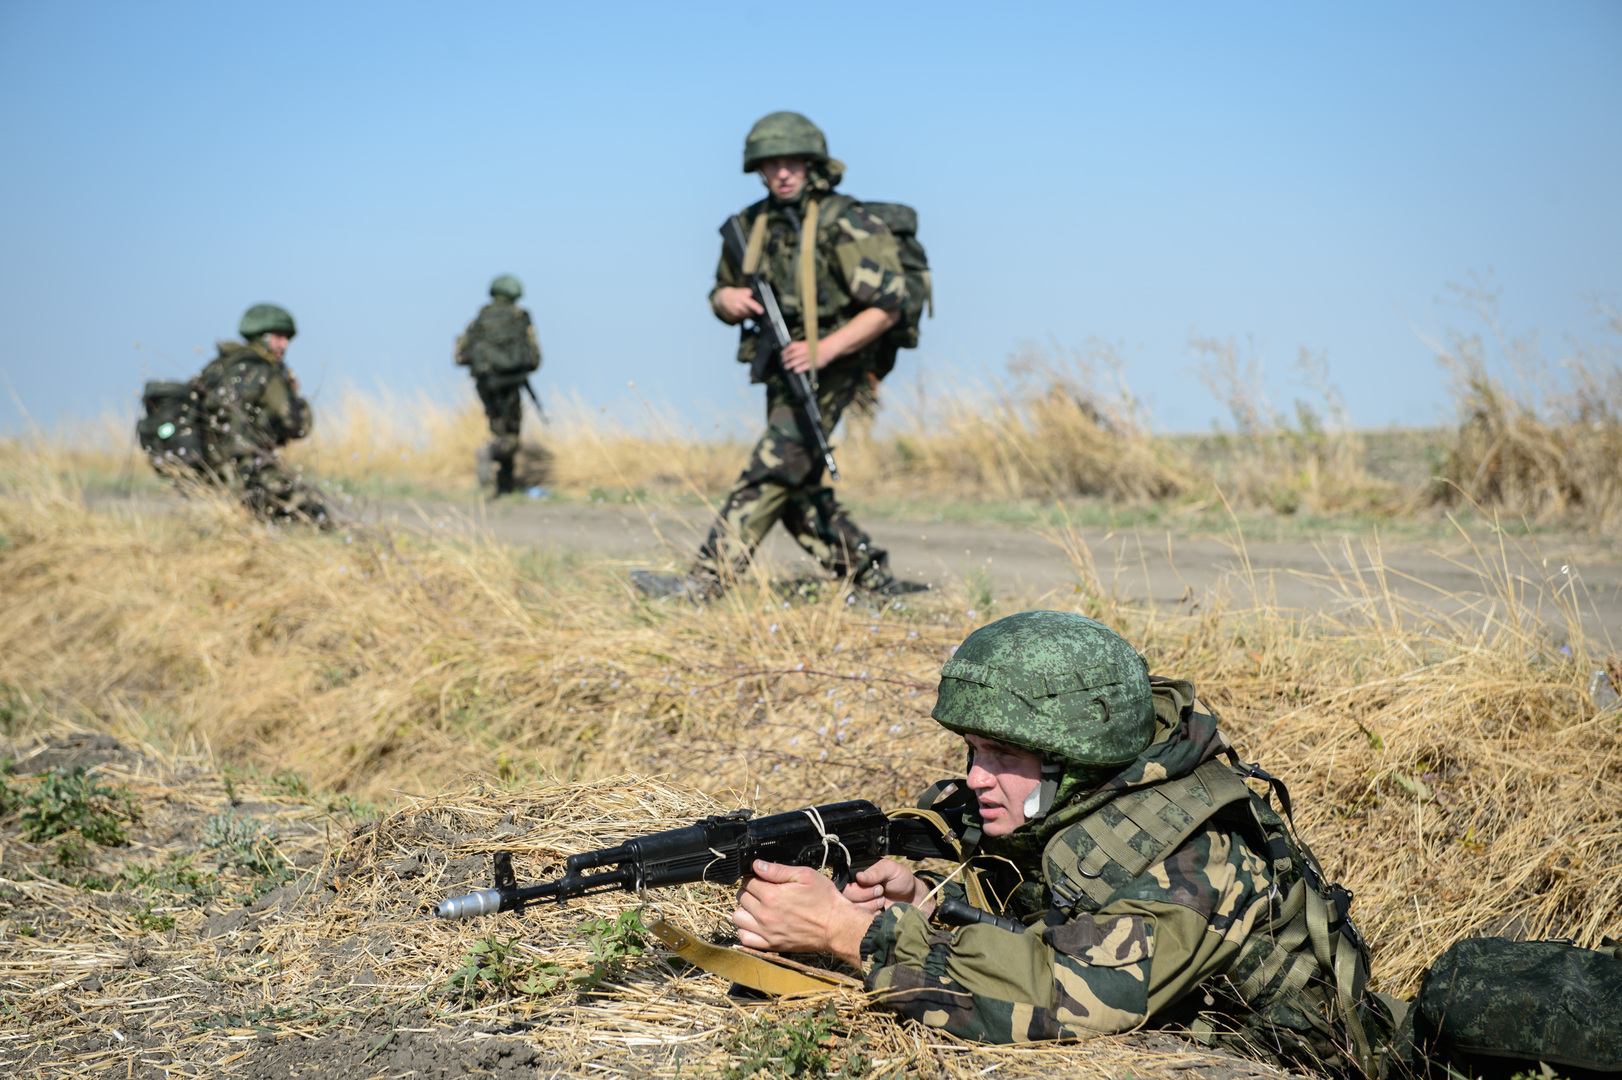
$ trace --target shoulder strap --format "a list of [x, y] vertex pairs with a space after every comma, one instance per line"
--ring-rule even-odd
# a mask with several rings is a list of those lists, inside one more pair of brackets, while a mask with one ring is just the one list
[[809, 374], [812, 387], [816, 388], [818, 375], [818, 346], [820, 313], [816, 285], [816, 247], [820, 200], [808, 200], [802, 224], [799, 257], [799, 296], [806, 342], [809, 350]]
[[756, 216], [752, 224], [741, 269], [743, 274], [749, 275], [758, 271], [766, 237], [767, 212], [763, 209]]

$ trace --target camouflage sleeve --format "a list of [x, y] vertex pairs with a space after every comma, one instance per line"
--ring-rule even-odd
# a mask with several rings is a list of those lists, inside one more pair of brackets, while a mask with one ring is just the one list
[[471, 337], [472, 327], [470, 323], [469, 329], [459, 336], [455, 344], [454, 363], [459, 366], [471, 366]]
[[306, 401], [295, 392], [289, 379], [284, 373], [278, 372], [267, 377], [258, 397], [258, 422], [270, 435], [274, 443], [279, 446], [291, 440], [305, 437], [311, 428], [311, 412]]
[[722, 253], [718, 261], [714, 284], [708, 295], [711, 308], [718, 318], [721, 317], [715, 298], [718, 290], [724, 287], [743, 287], [748, 285], [740, 267], [731, 260], [723, 247]]
[[875, 307], [888, 312], [899, 311], [906, 298], [906, 282], [897, 241], [887, 226], [859, 204], [851, 204], [836, 220], [832, 235], [834, 258], [830, 263], [842, 277], [848, 293], [862, 308]]
[[542, 354], [537, 335], [531, 318], [526, 311], [525, 316], [525, 341], [528, 355], [527, 368], [532, 371], [538, 370], [542, 362]]
[[950, 929], [934, 928], [916, 908], [897, 904], [874, 918], [862, 945], [864, 978], [880, 1000], [911, 1018], [965, 1038], [1000, 1043], [1068, 1037], [1086, 1038], [1130, 1029], [1230, 965], [1267, 901], [1266, 865], [1234, 836], [1214, 829], [1195, 837], [1122, 889], [1096, 914], [1084, 914], [1056, 927], [1034, 927], [1021, 935], [982, 924]]

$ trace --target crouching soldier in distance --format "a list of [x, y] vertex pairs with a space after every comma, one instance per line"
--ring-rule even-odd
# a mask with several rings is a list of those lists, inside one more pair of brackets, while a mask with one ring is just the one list
[[[723, 250], [709, 304], [718, 319], [741, 328], [738, 361], [751, 364], [751, 379], [766, 386], [766, 428], [718, 513], [716, 520], [688, 574], [632, 573], [633, 581], [648, 595], [714, 596], [731, 577], [745, 571], [757, 546], [777, 522], [829, 572], [861, 589], [883, 594], [913, 590], [893, 577], [886, 554], [851, 518], [830, 487], [805, 408], [798, 405], [789, 381], [791, 372], [808, 374], [826, 438], [859, 394], [871, 394], [884, 367], [883, 337], [900, 323], [909, 285], [892, 230], [854, 197], [836, 192], [845, 166], [829, 156], [823, 131], [800, 113], [775, 112], [760, 119], [745, 138], [743, 172], [759, 174], [768, 196], [741, 211], [739, 223], [748, 239], [742, 262]], [[766, 311], [749, 285], [755, 273], [775, 292], [791, 344], [763, 364]]]
[[[523, 291], [518, 278], [505, 274], [496, 277], [489, 287], [491, 302], [484, 306], [456, 343], [455, 364], [469, 368], [486, 414], [492, 438], [481, 454], [495, 465], [494, 488], [497, 496], [514, 492], [515, 462], [521, 446], [522, 391], [527, 389], [534, 400], [528, 377], [541, 366], [542, 356], [529, 313], [516, 303]], [[481, 484], [488, 482], [480, 475]]]
[[[758, 861], [740, 892], [733, 920], [743, 945], [782, 952], [830, 952], [858, 968], [879, 1001], [913, 1019], [964, 1038], [997, 1043], [1104, 1035], [1151, 1024], [1281, 1064], [1349, 1074], [1374, 1074], [1400, 1002], [1365, 992], [1368, 952], [1348, 914], [1350, 894], [1329, 881], [1287, 820], [1291, 805], [1281, 783], [1240, 761], [1189, 681], [1149, 677], [1145, 660], [1107, 626], [1073, 613], [1031, 610], [988, 625], [970, 635], [944, 667], [933, 717], [967, 744], [968, 777], [930, 789], [920, 807], [956, 789], [967, 802], [962, 833], [968, 862], [951, 876], [915, 872], [890, 859], [874, 864], [841, 893], [817, 871]], [[1002, 919], [943, 925], [937, 905], [948, 898]], [[1254, 777], [1277, 787], [1284, 817], [1245, 783]]]
[[276, 304], [262, 303], [249, 308], [238, 323], [242, 342], [220, 341], [216, 355], [190, 384], [202, 447], [203, 475], [238, 490], [244, 506], [265, 520], [301, 520], [323, 525], [329, 523], [326, 507], [313, 487], [283, 461], [279, 450], [291, 441], [306, 437], [314, 427], [311, 405], [298, 393], [298, 381], [286, 365], [285, 354], [297, 330], [291, 313]]

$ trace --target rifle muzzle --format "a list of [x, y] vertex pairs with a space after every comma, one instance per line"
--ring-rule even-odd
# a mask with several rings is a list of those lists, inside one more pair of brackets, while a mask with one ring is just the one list
[[461, 897], [448, 898], [437, 905], [434, 913], [437, 918], [450, 921], [498, 912], [501, 904], [501, 894], [496, 890], [487, 888]]

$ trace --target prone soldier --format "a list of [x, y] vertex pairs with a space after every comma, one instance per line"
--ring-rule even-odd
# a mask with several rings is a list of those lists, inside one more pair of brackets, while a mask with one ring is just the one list
[[[1254, 765], [1243, 765], [1188, 681], [1150, 677], [1143, 658], [1108, 627], [1075, 613], [1030, 610], [979, 628], [943, 667], [934, 719], [968, 744], [968, 776], [951, 784], [974, 795], [959, 835], [970, 855], [951, 876], [913, 871], [890, 858], [873, 863], [842, 891], [812, 868], [755, 861], [733, 917], [742, 945], [786, 953], [831, 952], [859, 969], [879, 1001], [918, 1021], [968, 1039], [999, 1043], [1105, 1035], [1149, 1024], [1178, 1028], [1198, 1041], [1321, 1071], [1375, 1075], [1402, 1003], [1366, 991], [1368, 951], [1349, 915], [1350, 893], [1331, 882], [1289, 824], [1290, 804], [1283, 785]], [[1245, 784], [1264, 779], [1278, 792], [1282, 815]], [[922, 809], [954, 789], [945, 781], [926, 794]]]

